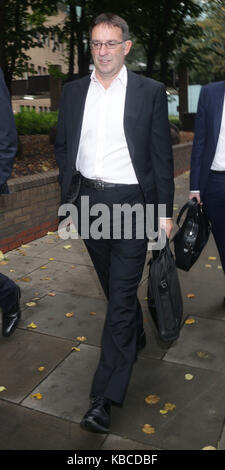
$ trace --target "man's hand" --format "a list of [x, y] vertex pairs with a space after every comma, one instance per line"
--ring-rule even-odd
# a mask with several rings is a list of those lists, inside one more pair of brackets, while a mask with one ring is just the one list
[[189, 193], [189, 197], [188, 199], [190, 200], [194, 198], [196, 198], [199, 204], [201, 203], [200, 193], [198, 192], [191, 192]]
[[172, 218], [160, 218], [160, 234], [162, 229], [165, 230], [167, 238], [169, 239], [170, 238], [173, 227], [173, 222]]

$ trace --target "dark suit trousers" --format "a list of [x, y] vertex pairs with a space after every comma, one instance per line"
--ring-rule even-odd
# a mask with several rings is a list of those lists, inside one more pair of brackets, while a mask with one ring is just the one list
[[6, 276], [4, 274], [0, 273], [0, 308], [1, 308], [5, 311], [7, 311], [11, 309], [15, 303], [15, 285], [14, 281], [13, 281]]
[[[118, 188], [99, 190], [89, 188], [82, 183], [80, 195], [76, 203], [79, 210], [79, 223], [80, 219], [81, 196], [89, 196], [90, 208], [93, 204], [102, 203], [106, 204], [110, 211], [111, 219], [110, 234], [111, 238], [106, 239], [102, 238], [97, 240], [92, 237], [84, 240], [108, 301], [106, 317], [102, 335], [100, 360], [92, 384], [90, 396], [103, 395], [118, 404], [122, 404], [128, 385], [136, 355], [136, 349], [137, 335], [143, 330], [143, 317], [141, 307], [137, 297], [137, 290], [143, 271], [147, 248], [147, 238], [138, 239], [134, 236], [130, 239], [112, 239], [112, 210], [113, 204], [122, 204], [127, 203], [131, 205], [138, 203], [144, 205], [144, 200], [139, 185], [128, 185]], [[90, 216], [90, 223], [100, 216]], [[137, 224], [133, 218], [133, 235]], [[122, 236], [124, 228], [122, 224]], [[80, 223], [78, 229], [80, 234]]]
[[205, 211], [212, 225], [212, 231], [217, 247], [220, 257], [224, 273], [225, 273], [225, 174], [215, 174], [210, 171], [210, 173], [205, 191], [202, 198], [204, 206]]

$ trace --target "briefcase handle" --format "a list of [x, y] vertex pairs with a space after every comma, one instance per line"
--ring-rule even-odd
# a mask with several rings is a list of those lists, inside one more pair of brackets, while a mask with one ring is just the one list
[[179, 223], [180, 223], [181, 218], [185, 211], [191, 207], [194, 207], [197, 203], [198, 205], [197, 199], [195, 198], [193, 198], [189, 200], [188, 201], [181, 209], [178, 215], [176, 222], [178, 226], [179, 227], [180, 227]]

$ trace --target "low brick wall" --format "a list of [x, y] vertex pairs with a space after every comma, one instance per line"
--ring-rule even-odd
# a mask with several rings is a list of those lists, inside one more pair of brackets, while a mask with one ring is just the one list
[[[0, 250], [4, 253], [18, 247], [23, 244], [46, 235], [48, 231], [53, 231], [57, 229], [58, 223], [58, 210], [60, 199], [60, 191], [58, 181], [58, 170], [52, 170], [47, 172], [9, 180], [9, 186], [10, 194], [0, 196]], [[186, 143], [173, 146], [174, 163], [174, 175], [176, 176], [188, 170], [190, 166], [190, 158], [192, 143]]]

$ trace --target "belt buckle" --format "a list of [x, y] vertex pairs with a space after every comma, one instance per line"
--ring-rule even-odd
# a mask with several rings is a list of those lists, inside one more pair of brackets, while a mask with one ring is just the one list
[[96, 180], [95, 187], [97, 190], [103, 190], [104, 188], [104, 182], [101, 180]]

